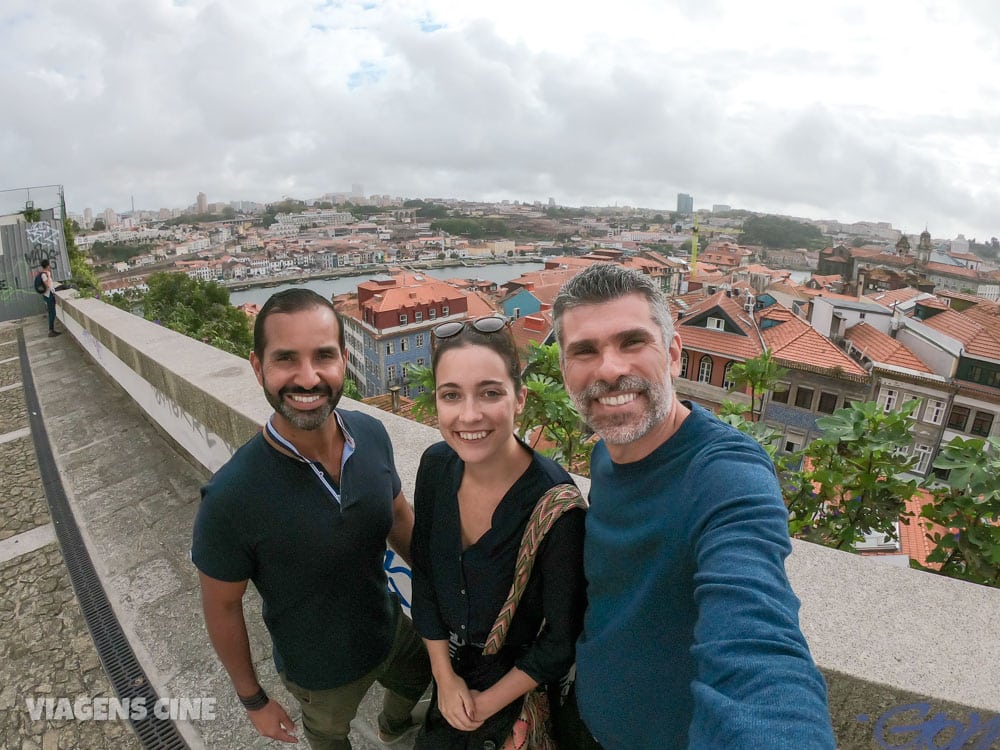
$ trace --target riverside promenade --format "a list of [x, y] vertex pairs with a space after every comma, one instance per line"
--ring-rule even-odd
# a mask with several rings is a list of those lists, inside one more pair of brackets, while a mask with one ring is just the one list
[[[196, 570], [189, 560], [191, 524], [207, 472], [190, 461], [142, 415], [137, 405], [86, 356], [70, 334], [48, 339], [43, 315], [0, 324], [0, 648], [0, 750], [128, 750], [144, 747], [127, 719], [32, 718], [28, 701], [114, 698], [115, 694], [82, 615], [50, 514], [29, 422], [28, 399], [22, 379], [18, 334], [22, 336], [57, 473], [99, 579], [125, 635], [159, 699], [211, 699], [215, 718], [174, 722], [184, 747], [215, 750], [291, 747], [257, 737], [209, 644], [202, 620]], [[260, 615], [260, 601], [250, 586], [246, 606], [256, 667], [266, 688], [298, 720], [295, 703], [277, 681]], [[380, 687], [376, 686], [365, 700], [350, 737], [356, 750], [381, 748], [373, 730]], [[394, 747], [412, 747], [408, 741]]]

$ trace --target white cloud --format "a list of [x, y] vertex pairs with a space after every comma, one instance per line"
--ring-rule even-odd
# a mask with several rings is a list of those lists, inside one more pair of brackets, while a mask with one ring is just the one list
[[789, 1], [624, 0], [614, 4], [408, 0], [341, 2], [246, 0], [6, 1], [0, 13], [1, 165], [7, 187], [62, 182], [71, 208], [126, 209], [133, 194], [138, 207], [185, 206], [202, 190], [213, 200], [311, 197], [362, 182], [368, 191], [411, 196], [489, 197], [672, 208], [677, 191], [692, 193], [699, 207], [721, 202], [747, 208], [828, 218], [884, 220], [913, 233], [927, 225], [936, 236], [1000, 235], [1000, 45], [1000, 6], [986, 0], [803, 4]]

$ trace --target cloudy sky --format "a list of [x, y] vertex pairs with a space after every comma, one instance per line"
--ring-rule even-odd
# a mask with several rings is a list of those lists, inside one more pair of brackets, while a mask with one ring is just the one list
[[549, 0], [3, 0], [0, 9], [0, 189], [61, 182], [71, 211], [138, 208], [187, 207], [202, 190], [210, 201], [305, 199], [363, 184], [366, 193], [471, 199], [554, 200], [562, 205], [626, 205], [673, 209], [678, 191], [692, 194], [699, 209], [721, 202], [739, 208], [817, 218], [888, 221], [904, 231], [984, 239], [1000, 235], [1000, 4], [991, 0], [881, 0], [874, 2], [775, 0], [619, 0], [609, 3]]

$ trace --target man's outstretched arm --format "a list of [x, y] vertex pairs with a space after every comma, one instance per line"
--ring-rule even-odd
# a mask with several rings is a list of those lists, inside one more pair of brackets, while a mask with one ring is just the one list
[[[209, 637], [220, 660], [229, 675], [239, 697], [250, 698], [262, 690], [254, 671], [242, 604], [242, 600], [247, 586], [247, 581], [227, 582], [212, 578], [199, 571], [204, 616]], [[246, 712], [260, 735], [286, 742], [297, 743], [298, 739], [294, 735], [294, 725], [282, 706], [276, 701], [269, 699], [263, 707]]]

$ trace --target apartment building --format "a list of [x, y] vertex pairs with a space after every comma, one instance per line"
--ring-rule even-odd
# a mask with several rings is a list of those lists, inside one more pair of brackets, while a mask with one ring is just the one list
[[404, 396], [411, 396], [411, 387], [406, 378], [406, 365], [430, 366], [432, 329], [441, 322], [488, 314], [492, 311], [475, 295], [464, 292], [442, 281], [420, 274], [401, 272], [393, 275], [381, 275], [358, 285], [356, 294], [339, 295], [334, 302], [344, 319], [346, 343], [349, 353], [348, 374], [357, 384], [364, 397], [381, 395], [398, 386]]
[[797, 451], [820, 434], [815, 419], [844, 407], [848, 402], [865, 400], [869, 390], [869, 375], [859, 364], [769, 295], [754, 295], [748, 287], [718, 291], [680, 312], [676, 325], [682, 341], [680, 377], [674, 381], [677, 393], [715, 409], [725, 400], [749, 402], [748, 397], [733, 392], [732, 368], [737, 364], [760, 356], [767, 348], [780, 366], [787, 369], [787, 376], [765, 405], [762, 419], [781, 433], [781, 449], [786, 452]]

